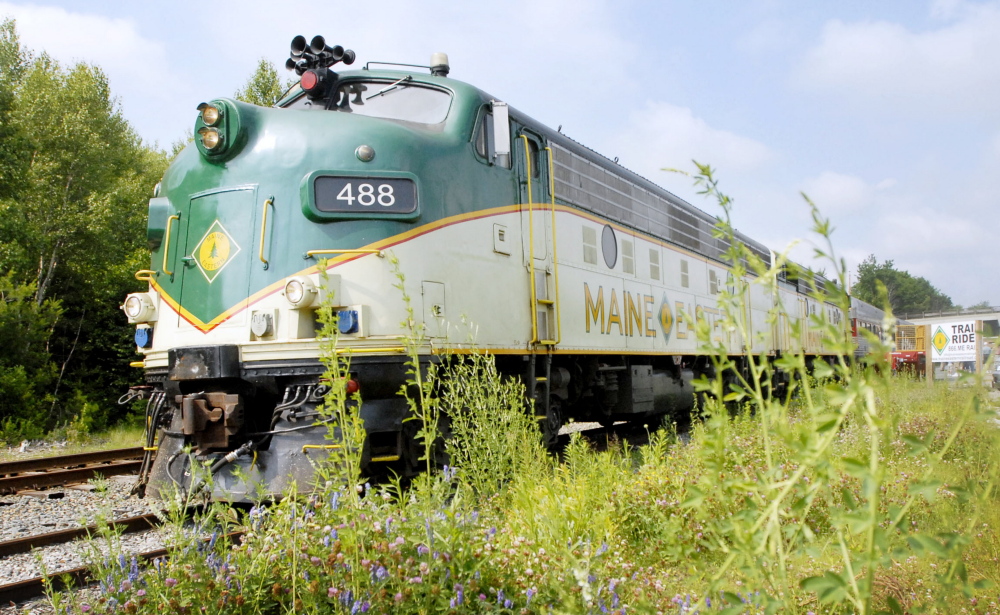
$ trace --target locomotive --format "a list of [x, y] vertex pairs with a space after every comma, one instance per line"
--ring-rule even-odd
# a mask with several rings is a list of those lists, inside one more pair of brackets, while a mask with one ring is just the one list
[[[401, 278], [413, 299], [412, 317], [425, 338], [417, 353], [423, 365], [443, 352], [488, 351], [502, 373], [522, 379], [544, 438], [550, 442], [566, 420], [644, 421], [691, 412], [694, 401], [692, 379], [707, 368], [690, 318], [706, 319], [716, 339], [735, 357], [801, 351], [814, 358], [831, 354], [818, 335], [792, 336], [796, 321], [823, 312], [830, 321], [842, 322], [839, 308], [808, 296], [816, 280], [780, 276], [777, 292], [733, 278], [722, 258], [729, 241], [712, 233], [716, 218], [473, 86], [449, 77], [448, 56], [435, 53], [428, 67], [370, 63], [359, 70], [332, 71], [333, 65], [353, 63], [353, 51], [296, 36], [288, 65], [301, 79], [272, 109], [220, 97], [197, 106], [193, 143], [178, 154], [150, 199], [147, 231], [151, 268], [136, 273], [150, 288], [128, 295], [122, 307], [132, 325], [147, 386], [153, 390], [149, 411], [146, 476], [151, 494], [191, 485], [190, 456], [211, 463], [216, 497], [248, 500], [253, 492], [277, 495], [312, 478], [312, 463], [328, 453], [327, 426], [315, 411], [324, 394], [317, 307], [332, 304], [339, 332], [336, 352], [350, 356], [350, 387], [359, 390], [367, 439], [362, 462], [368, 472], [418, 466], [405, 423], [409, 407], [399, 391], [408, 378], [402, 323], [409, 315], [395, 284]], [[751, 338], [721, 330], [717, 294], [736, 285], [745, 290]], [[776, 260], [769, 248], [739, 233], [734, 236], [767, 264]], [[473, 347], [463, 318], [477, 326]], [[779, 301], [786, 308], [775, 320], [767, 317]]]

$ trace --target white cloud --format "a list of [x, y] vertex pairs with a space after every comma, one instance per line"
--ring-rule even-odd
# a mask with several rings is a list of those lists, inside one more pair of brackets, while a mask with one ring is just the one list
[[937, 29], [918, 32], [910, 30], [899, 24], [883, 21], [844, 22], [840, 20], [829, 21], [824, 27], [818, 43], [807, 52], [794, 77], [799, 84], [828, 96], [894, 114], [902, 112], [921, 114], [969, 112], [995, 114], [998, 108], [995, 102], [1000, 94], [1000, 46], [997, 41], [1000, 30], [1000, 8], [996, 5], [970, 5], [953, 2], [938, 2], [934, 8], [934, 15], [949, 21]]
[[[125, 115], [146, 139], [164, 138], [141, 129], [147, 124], [175, 121], [190, 123], [191, 109], [181, 119], [183, 111], [172, 105], [170, 97], [185, 94], [188, 90], [170, 69], [166, 48], [162, 42], [143, 36], [132, 19], [113, 18], [87, 13], [73, 12], [57, 7], [25, 5], [0, 2], [0, 17], [14, 17], [22, 45], [36, 54], [44, 52], [55, 59], [65, 68], [81, 62], [99, 66], [107, 76], [114, 96], [118, 97]], [[160, 147], [168, 147], [170, 139], [181, 138], [182, 132], [178, 131], [173, 137], [160, 141]]]
[[897, 180], [890, 178], [884, 179], [873, 185], [858, 177], [829, 171], [825, 171], [818, 176], [806, 179], [803, 183], [802, 191], [817, 204], [825, 215], [836, 216], [848, 215], [866, 208], [879, 205], [885, 198], [884, 192], [895, 186]]
[[0, 2], [0, 15], [14, 18], [23, 45], [37, 52], [44, 51], [65, 65], [84, 62], [98, 65], [109, 74], [120, 75], [123, 80], [137, 80], [145, 84], [155, 84], [156, 73], [166, 66], [166, 51], [161, 43], [145, 38], [138, 33], [134, 21], [127, 19], [109, 18], [92, 14], [70, 12], [61, 8], [29, 5], [18, 5]]
[[623, 164], [646, 176], [655, 176], [662, 167], [669, 167], [690, 170], [692, 160], [709, 164], [725, 173], [739, 173], [759, 168], [773, 158], [771, 150], [761, 142], [710, 125], [690, 109], [663, 102], [648, 102], [645, 106], [632, 113], [624, 131], [613, 138], [607, 151], [620, 156]]

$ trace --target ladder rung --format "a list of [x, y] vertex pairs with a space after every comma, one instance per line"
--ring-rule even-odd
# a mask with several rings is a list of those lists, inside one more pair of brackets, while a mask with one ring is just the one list
[[536, 377], [535, 380], [537, 382], [544, 382], [548, 381], [548, 378], [546, 377]]
[[554, 345], [558, 342], [555, 340], [540, 340], [538, 343], [542, 345]]
[[372, 462], [389, 462], [396, 461], [400, 459], [400, 455], [387, 455], [383, 456], [372, 457], [370, 460]]
[[536, 420], [546, 420], [547, 416], [548, 415], [537, 415], [535, 416]]
[[546, 305], [554, 305], [555, 301], [554, 300], [542, 299], [538, 299], [535, 301], [539, 304]]

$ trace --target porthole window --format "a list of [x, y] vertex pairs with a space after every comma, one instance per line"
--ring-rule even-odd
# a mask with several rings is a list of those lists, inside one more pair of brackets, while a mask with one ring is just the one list
[[618, 251], [617, 240], [614, 231], [610, 225], [605, 225], [602, 234], [602, 249], [605, 262], [608, 268], [613, 269], [617, 263]]

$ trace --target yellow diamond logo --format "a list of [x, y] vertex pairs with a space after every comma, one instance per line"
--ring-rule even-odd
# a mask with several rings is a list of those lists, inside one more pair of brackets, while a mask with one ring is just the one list
[[948, 344], [949, 340], [948, 336], [940, 326], [939, 326], [934, 334], [932, 338], [932, 344], [939, 354], [943, 353]]
[[215, 220], [203, 237], [195, 247], [193, 253], [196, 264], [209, 283], [213, 281], [240, 251], [240, 247], [219, 221]]
[[659, 319], [665, 340], [669, 342], [670, 336], [672, 331], [673, 317], [666, 294], [665, 296], [664, 294], [659, 313]]

